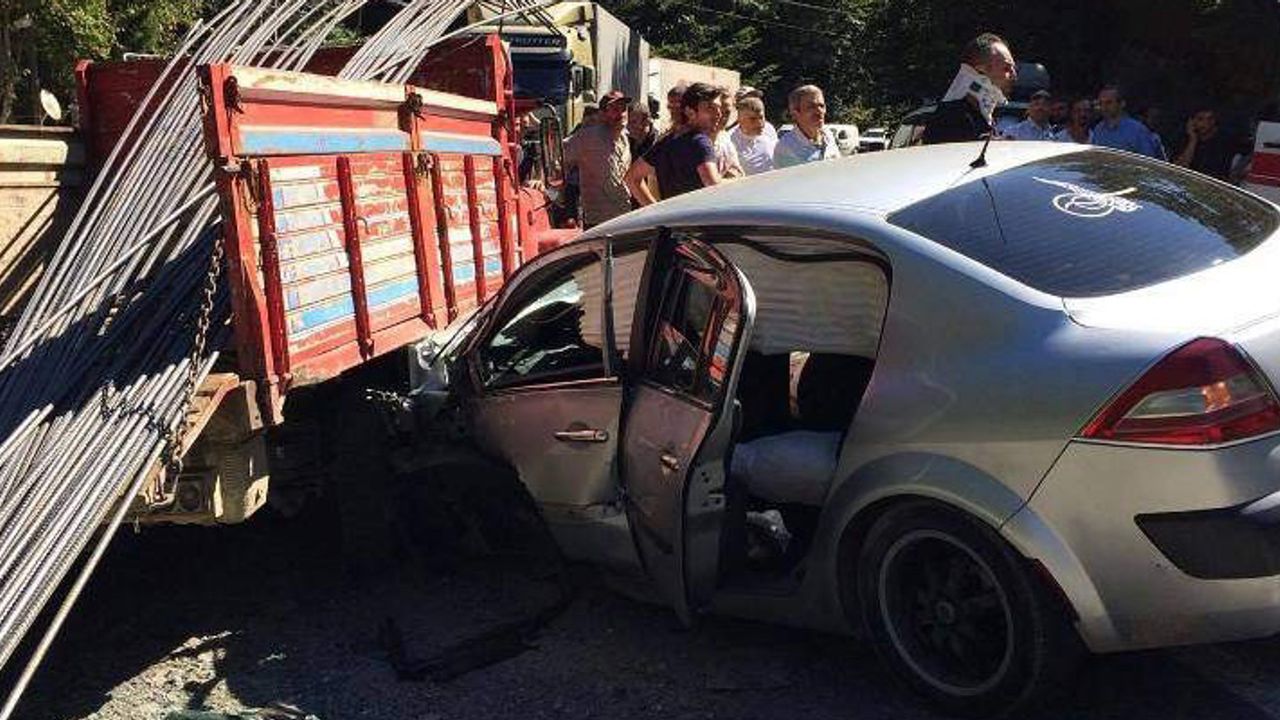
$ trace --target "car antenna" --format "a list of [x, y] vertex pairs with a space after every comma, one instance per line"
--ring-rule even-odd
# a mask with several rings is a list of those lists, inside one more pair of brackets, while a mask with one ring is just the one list
[[988, 133], [977, 158], [970, 163], [970, 169], [976, 169], [984, 167], [988, 164], [987, 163], [985, 156], [994, 134], [994, 130]]

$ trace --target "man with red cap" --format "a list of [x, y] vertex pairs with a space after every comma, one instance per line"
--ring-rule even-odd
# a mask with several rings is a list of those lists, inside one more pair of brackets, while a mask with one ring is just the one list
[[622, 92], [615, 90], [604, 95], [599, 101], [599, 120], [595, 123], [581, 128], [566, 141], [564, 147], [565, 168], [577, 167], [580, 175], [582, 221], [584, 228], [590, 228], [631, 210], [630, 196], [623, 178], [631, 164], [631, 157], [626, 130], [630, 100]]

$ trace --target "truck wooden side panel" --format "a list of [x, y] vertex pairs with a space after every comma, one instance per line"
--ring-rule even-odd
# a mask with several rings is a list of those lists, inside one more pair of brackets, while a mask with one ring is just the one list
[[347, 81], [323, 76], [213, 64], [199, 68], [209, 101], [205, 119], [206, 144], [219, 172], [240, 373], [261, 383], [264, 416], [278, 422], [287, 388], [328, 378], [420, 338], [495, 293], [522, 259], [536, 253], [536, 241], [523, 239], [513, 171], [511, 113], [500, 112], [501, 94], [492, 101], [409, 86]]

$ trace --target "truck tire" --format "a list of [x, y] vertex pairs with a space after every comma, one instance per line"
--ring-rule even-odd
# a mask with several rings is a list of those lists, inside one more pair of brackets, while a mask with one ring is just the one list
[[534, 576], [547, 577], [562, 572], [562, 555], [534, 502], [514, 471], [469, 449], [459, 449], [430, 464], [399, 475], [396, 479], [398, 525], [408, 542], [422, 553], [430, 565], [437, 568], [446, 567], [464, 556], [477, 553], [512, 558]]
[[331, 397], [332, 404], [324, 410], [329, 419], [324, 436], [329, 447], [326, 452], [329, 456], [327, 485], [337, 509], [340, 524], [342, 555], [348, 571], [357, 576], [385, 569], [398, 560], [398, 547], [395, 538], [391, 486], [393, 471], [389, 461], [390, 443], [377, 407], [367, 400], [362, 385], [344, 377]]

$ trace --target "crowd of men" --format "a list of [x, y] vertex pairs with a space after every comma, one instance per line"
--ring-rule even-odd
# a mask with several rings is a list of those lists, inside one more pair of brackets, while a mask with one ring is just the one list
[[614, 90], [601, 98], [592, 114], [564, 141], [565, 170], [576, 174], [582, 226], [589, 228], [638, 207], [706, 187], [771, 170], [840, 156], [836, 140], [826, 121], [826, 104], [822, 90], [810, 84], [792, 90], [788, 104], [795, 129], [781, 135], [768, 119], [761, 91], [746, 86], [732, 93], [724, 87], [698, 82], [673, 86], [665, 100], [671, 121], [659, 129], [648, 107]]
[[[582, 225], [587, 229], [638, 207], [705, 187], [790, 166], [840, 157], [833, 131], [826, 124], [826, 105], [823, 90], [810, 84], [797, 87], [788, 96], [788, 111], [795, 128], [781, 135], [768, 119], [761, 92], [746, 86], [731, 94], [727, 88], [699, 82], [674, 86], [665, 100], [671, 121], [659, 129], [648, 107], [615, 90], [603, 96], [594, 110], [564, 143], [565, 167], [576, 176]], [[1113, 85], [1102, 88], [1094, 97], [1056, 98], [1045, 89], [1032, 94], [1023, 120], [1004, 126], [996, 114], [1012, 92], [1017, 68], [1006, 40], [986, 32], [965, 45], [958, 72], [917, 141], [927, 144], [991, 139], [1072, 142], [1114, 148], [1174, 162], [1220, 179], [1237, 179], [1241, 171], [1239, 144], [1220, 130], [1213, 109], [1198, 110], [1186, 123], [1187, 139], [1171, 157], [1149, 114], [1131, 117], [1122, 88]]]
[[1109, 147], [1172, 162], [1223, 180], [1238, 180], [1249, 149], [1220, 129], [1216, 112], [1209, 107], [1197, 111], [1186, 121], [1186, 138], [1176, 154], [1170, 155], [1160, 134], [1155, 130], [1158, 109], [1152, 108], [1130, 116], [1124, 91], [1117, 85], [1104, 86], [1094, 97], [1056, 98], [1046, 90], [1035, 91], [1028, 104], [1025, 119], [1008, 127], [1001, 127], [995, 113], [1012, 91], [1017, 68], [1007, 42], [997, 35], [986, 32], [967, 44], [962, 54], [960, 68], [952, 84], [920, 138], [924, 144], [977, 140], [989, 137], [1004, 139], [1070, 142]]

